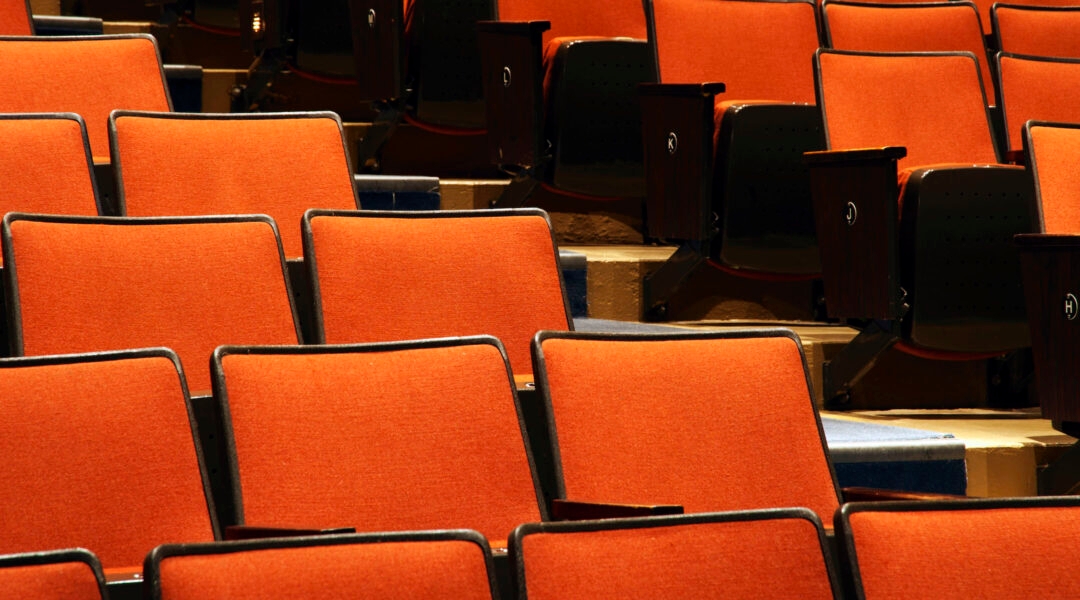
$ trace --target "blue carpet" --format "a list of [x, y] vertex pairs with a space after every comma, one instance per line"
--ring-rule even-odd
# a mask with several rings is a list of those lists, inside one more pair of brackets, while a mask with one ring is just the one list
[[964, 444], [949, 434], [899, 427], [831, 418], [826, 416], [822, 421], [833, 465], [841, 487], [868, 487], [909, 491], [943, 493], [964, 495], [966, 491], [967, 482]]

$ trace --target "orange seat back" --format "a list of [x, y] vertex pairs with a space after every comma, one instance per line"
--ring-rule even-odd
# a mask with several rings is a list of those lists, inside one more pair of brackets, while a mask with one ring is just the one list
[[33, 35], [33, 27], [29, 0], [1, 0], [0, 5], [0, 36], [28, 36]]
[[1080, 58], [1080, 36], [1075, 35], [1080, 25], [1080, 8], [1074, 0], [1067, 0], [1059, 3], [1052, 0], [1039, 0], [1037, 6], [995, 3], [992, 12], [993, 29], [998, 49], [1005, 52], [1034, 56]]
[[572, 500], [621, 503], [682, 505], [687, 513], [794, 506], [808, 506], [829, 526], [839, 501], [810, 389], [799, 342], [792, 332], [765, 332], [687, 336], [615, 336], [545, 333], [534, 348], [537, 385], [550, 407], [561, 488], [554, 495]]
[[7, 597], [41, 600], [103, 600], [105, 596], [105, 582], [100, 563], [92, 553], [83, 549], [71, 549], [0, 556], [0, 585]]
[[310, 211], [304, 218], [305, 261], [312, 273], [317, 327], [324, 343], [352, 343], [483, 334], [493, 335], [504, 343], [515, 374], [524, 375], [530, 371], [529, 342], [536, 332], [543, 329], [568, 330], [570, 323], [552, 231], [546, 214], [536, 209], [492, 211], [444, 211], [407, 213]]
[[723, 98], [811, 103], [815, 100], [811, 61], [814, 51], [819, 47], [816, 12], [813, 2], [798, 0], [770, 1], [756, 0], [651, 0], [651, 4], [661, 82], [669, 83], [723, 82], [727, 88]]
[[85, 547], [96, 553], [105, 569], [140, 570], [145, 554], [160, 543], [213, 541], [214, 529], [188, 410], [178, 359], [170, 351], [159, 349], [98, 354], [7, 359], [0, 362], [0, 447], [4, 457], [4, 485], [0, 487], [0, 505], [4, 506], [0, 536], [0, 553], [23, 552], [52, 548]]
[[296, 343], [299, 339], [276, 228], [267, 217], [196, 217], [165, 219], [47, 217], [12, 213], [4, 221], [5, 276], [17, 296], [11, 301], [13, 349], [16, 354], [37, 355], [156, 346], [172, 347], [187, 364], [188, 385], [194, 394], [206, 394], [210, 388], [208, 362], [214, 348], [225, 343]]
[[1080, 579], [1076, 574], [1074, 541], [1080, 533], [1080, 506], [1075, 499], [1049, 499], [956, 501], [948, 502], [847, 504], [838, 522], [838, 535], [841, 530], [858, 588], [856, 598], [920, 600], [948, 597], [961, 598], [1062, 598], [1080, 595]]
[[1080, 155], [1080, 124], [1059, 124], [1039, 122], [1031, 122], [1025, 127], [1024, 144], [1028, 157], [1028, 164], [1033, 174], [1041, 219], [1042, 232], [1054, 234], [1080, 234], [1080, 171], [1076, 168]]
[[158, 547], [147, 559], [147, 598], [155, 600], [202, 600], [212, 598], [233, 598], [240, 600], [287, 598], [318, 598], [326, 600], [421, 598], [452, 598], [466, 600], [491, 600], [493, 596], [490, 574], [490, 551], [485, 541], [474, 532], [451, 531], [392, 534], [330, 536]]
[[1000, 100], [1006, 127], [1006, 138], [1009, 150], [1018, 150], [1022, 147], [1021, 130], [1028, 120], [1080, 123], [1080, 105], [1075, 101], [1080, 95], [1080, 59], [1057, 59], [1017, 56], [1000, 52], [997, 58]]
[[[297, 113], [242, 115], [204, 115], [117, 113], [110, 120], [113, 157], [117, 171], [121, 214], [132, 216], [208, 215], [213, 214], [268, 214], [278, 223], [287, 258], [301, 257], [300, 219], [307, 208], [356, 209], [357, 205], [340, 119], [333, 113]], [[180, 147], [190, 151], [177, 152]]]
[[0, 112], [71, 112], [81, 115], [86, 123], [94, 160], [107, 161], [109, 154], [107, 121], [111, 111], [117, 109], [169, 111], [171, 106], [156, 42], [152, 36], [141, 34], [74, 37], [11, 38], [0, 40], [0, 82]]
[[975, 57], [969, 53], [940, 53], [886, 54], [848, 52], [822, 49], [815, 55], [815, 65], [818, 89], [818, 104], [823, 111], [828, 148], [833, 149], [903, 146], [907, 148], [907, 157], [900, 161], [901, 168], [944, 163], [984, 164], [998, 162], [992, 137], [984, 91], [980, 83]]
[[464, 528], [477, 530], [492, 540], [505, 540], [515, 525], [540, 517], [536, 492], [516, 410], [513, 385], [501, 346], [492, 337], [392, 345], [273, 348], [222, 348], [215, 354], [216, 395], [227, 417], [230, 445], [235, 450], [237, 513], [247, 525], [316, 528], [353, 527], [360, 531], [375, 531]]
[[517, 567], [519, 588], [532, 600], [583, 600], [602, 597], [641, 600], [660, 598], [741, 599], [747, 600], [767, 597], [833, 599], [833, 578], [825, 557], [824, 534], [819, 519], [806, 509], [770, 510], [634, 519], [612, 519], [580, 523], [527, 524], [516, 530], [511, 543], [512, 563]]
[[647, 34], [641, 0], [609, 0], [601, 6], [574, 0], [498, 0], [498, 13], [500, 21], [524, 21], [545, 20], [551, 22], [551, 28], [543, 34], [545, 43], [555, 38], [608, 37], [627, 37], [646, 40]]

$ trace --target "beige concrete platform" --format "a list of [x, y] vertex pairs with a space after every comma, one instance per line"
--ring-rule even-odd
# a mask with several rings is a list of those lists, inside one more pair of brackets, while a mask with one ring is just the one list
[[846, 413], [822, 412], [832, 417], [926, 430], [952, 434], [965, 443], [968, 478], [967, 495], [980, 497], [1032, 496], [1037, 494], [1037, 470], [1051, 462], [1077, 440], [1053, 429], [1049, 421], [1040, 417], [1038, 409], [1008, 410], [959, 409], [955, 410], [910, 410], [864, 411]]

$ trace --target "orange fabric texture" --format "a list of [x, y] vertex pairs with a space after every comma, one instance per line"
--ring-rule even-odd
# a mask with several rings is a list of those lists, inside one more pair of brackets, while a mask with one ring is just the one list
[[499, 20], [512, 22], [521, 21], [544, 20], [550, 21], [552, 27], [543, 34], [545, 45], [551, 38], [596, 36], [601, 37], [627, 37], [645, 40], [647, 36], [646, 24], [641, 2], [637, 0], [609, 0], [601, 6], [577, 0], [500, 0], [498, 4]]
[[527, 593], [530, 600], [583, 600], [597, 598], [649, 599], [662, 598], [740, 599], [781, 598], [829, 599], [833, 596], [816, 528], [807, 521], [799, 519], [771, 520], [697, 524], [587, 532], [537, 533], [524, 536], [522, 541]]
[[654, 0], [654, 10], [661, 81], [671, 83], [723, 82], [726, 86], [725, 99], [766, 99], [775, 101], [811, 103], [815, 102], [813, 72], [810, 66], [814, 51], [819, 47], [814, 4], [799, 2], [684, 0]]
[[650, 341], [545, 340], [543, 349], [567, 499], [637, 504], [682, 504], [687, 513], [794, 506], [805, 506], [816, 512], [828, 528], [839, 502], [817, 423], [797, 343], [788, 338], [751, 338], [745, 339]]
[[26, 0], [4, 0], [0, 2], [0, 35], [5, 36], [28, 36], [33, 34], [31, 22], [31, 18]]
[[145, 554], [159, 543], [212, 541], [213, 533], [179, 376], [171, 360], [160, 356], [56, 365], [0, 368], [0, 450], [5, 458], [0, 466], [0, 506], [0, 553], [35, 551], [50, 548], [85, 547], [96, 554], [104, 567], [127, 567], [140, 571]]
[[125, 116], [115, 119], [116, 142], [126, 213], [130, 216], [155, 216], [225, 214], [269, 214], [278, 224], [287, 258], [301, 257], [300, 220], [307, 208], [356, 209], [351, 172], [338, 122], [331, 118], [259, 118], [213, 119], [140, 116]]
[[82, 116], [86, 123], [93, 157], [104, 160], [109, 156], [107, 121], [110, 112], [115, 109], [166, 111], [170, 108], [156, 45], [150, 37], [115, 38], [108, 36], [62, 40], [0, 40], [0, 82], [0, 112], [73, 112]]
[[464, 528], [477, 530], [492, 540], [504, 540], [517, 524], [539, 519], [539, 510], [514, 404], [512, 389], [501, 354], [490, 344], [473, 344], [450, 347], [377, 352], [298, 355], [225, 355], [223, 363], [242, 494], [244, 522], [251, 525], [325, 528], [354, 527], [359, 531], [374, 531]]
[[1080, 157], [1080, 129], [1060, 127], [1035, 126], [1030, 129], [1031, 145], [1029, 163], [1033, 168], [1037, 181], [1038, 195], [1043, 217], [1044, 232], [1056, 234], [1080, 234], [1080, 171], [1076, 168]]
[[843, 50], [885, 52], [964, 51], [972, 52], [979, 62], [980, 76], [990, 98], [994, 98], [992, 90], [993, 81], [986, 55], [983, 33], [978, 12], [973, 5], [950, 2], [930, 5], [891, 5], [881, 6], [867, 5], [825, 4], [823, 14], [831, 39], [832, 48]]
[[820, 55], [820, 74], [822, 95], [819, 99], [825, 118], [828, 142], [831, 149], [903, 146], [907, 148], [907, 157], [899, 161], [900, 168], [921, 165], [944, 163], [992, 164], [997, 160], [992, 138], [983, 94], [978, 82], [976, 63], [965, 55], [900, 56], [852, 55], [825, 52]]
[[161, 600], [203, 600], [213, 598], [229, 598], [235, 600], [276, 600], [282, 598], [317, 598], [328, 600], [419, 598], [459, 598], [463, 600], [490, 600], [491, 596], [482, 548], [474, 543], [455, 541], [429, 541], [353, 544], [271, 549], [207, 555], [174, 556], [165, 558], [160, 564]]
[[1042, 507], [951, 511], [885, 512], [857, 512], [850, 517], [866, 600], [963, 598], [975, 600], [1010, 598], [1067, 598], [1080, 596], [1080, 580], [1075, 575], [1075, 544], [1080, 531], [1080, 510], [1074, 507], [1064, 508]]
[[276, 236], [268, 223], [261, 221], [171, 224], [56, 223], [17, 220], [11, 223], [24, 355], [35, 355], [158, 346], [173, 348], [183, 360], [192, 394], [204, 394], [210, 390], [208, 364], [213, 349], [222, 344], [293, 344], [298, 342]]
[[97, 209], [82, 130], [77, 121], [66, 119], [41, 118], [37, 119], [0, 119], [0, 138], [5, 141], [0, 157], [0, 171], [5, 175], [0, 180], [0, 213], [19, 212], [95, 216]]
[[1034, 60], [1001, 55], [999, 75], [1001, 84], [1002, 103], [1010, 149], [1019, 150], [1022, 146], [1021, 130], [1028, 120], [1080, 123], [1080, 105], [1076, 100], [1080, 95], [1080, 60], [1068, 62], [1044, 60]]
[[[997, 26], [996, 35], [1000, 45], [1000, 50], [1011, 53], [1038, 56], [1080, 58], [1080, 36], [1075, 35], [1080, 28], [1080, 8], [1075, 7], [1075, 0], [1056, 2], [1052, 0], [1039, 0], [1039, 5], [1052, 5], [1071, 6], [1071, 10], [1036, 10], [1019, 8], [1008, 6], [999, 6], [995, 12]], [[1009, 4], [1023, 4], [1010, 0]]]
[[565, 330], [569, 328], [556, 252], [548, 223], [541, 215], [515, 215], [416, 218], [336, 217], [322, 216], [310, 220], [326, 343], [349, 343], [486, 334], [498, 337], [505, 346], [515, 374], [531, 373], [530, 341], [539, 330]]
[[74, 561], [28, 566], [17, 566], [0, 568], [0, 589], [4, 590], [4, 597], [15, 600], [98, 600], [102, 598], [94, 571], [87, 563]]

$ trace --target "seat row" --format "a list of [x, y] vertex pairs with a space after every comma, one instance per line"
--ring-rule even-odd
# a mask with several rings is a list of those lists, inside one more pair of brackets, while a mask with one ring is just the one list
[[[509, 549], [513, 587], [500, 589], [488, 542], [474, 531], [451, 530], [300, 537], [252, 541], [162, 545], [147, 554], [145, 597], [153, 600], [246, 599], [278, 597], [373, 598], [420, 597], [489, 600], [500, 598], [543, 600], [607, 597], [632, 598], [891, 598], [1040, 598], [1072, 595], [1079, 589], [1070, 541], [1078, 532], [1080, 503], [1070, 498], [918, 503], [848, 504], [837, 515], [843, 564], [837, 567], [818, 517], [801, 508], [566, 523], [538, 523], [519, 526], [512, 534]], [[10, 595], [41, 600], [104, 600], [105, 578], [96, 556], [85, 550], [65, 550], [0, 557], [0, 581]]]

